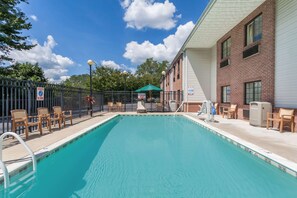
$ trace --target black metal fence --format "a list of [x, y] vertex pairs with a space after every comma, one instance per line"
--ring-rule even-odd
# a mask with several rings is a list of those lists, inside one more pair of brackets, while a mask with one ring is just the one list
[[[37, 115], [37, 107], [47, 107], [51, 113], [52, 111], [52, 106], [61, 106], [63, 110], [73, 110], [73, 117], [79, 117], [88, 113], [89, 104], [85, 98], [90, 93], [89, 90], [82, 89], [70, 87], [66, 87], [61, 85], [35, 82], [29, 81], [24, 81], [12, 79], [0, 78], [0, 134], [6, 131], [11, 131], [11, 118], [10, 111], [14, 109], [26, 109], [29, 115]], [[96, 98], [95, 103], [93, 106], [93, 111], [101, 111], [103, 108], [103, 93], [94, 91], [93, 94], [94, 98]], [[36, 101], [37, 91], [37, 87], [44, 87], [44, 101]]]
[[[164, 109], [163, 106], [163, 91], [159, 92], [146, 93], [146, 96], [144, 102], [147, 111], [152, 112], [162, 112], [175, 111], [175, 110], [181, 103], [183, 99], [183, 94], [182, 92], [174, 91], [165, 91], [164, 94]], [[104, 108], [103, 106], [104, 111], [109, 111], [108, 102], [111, 102], [115, 104], [120, 101], [123, 105], [123, 107], [121, 111], [126, 111], [130, 112], [138, 110], [137, 109], [138, 95], [139, 94], [133, 91], [105, 91], [103, 94], [103, 100]], [[119, 111], [115, 108], [114, 112], [115, 111]], [[176, 106], [176, 108], [173, 107]]]
[[[0, 134], [11, 130], [11, 116], [10, 111], [14, 109], [26, 109], [29, 115], [37, 115], [37, 107], [47, 107], [51, 113], [53, 106], [61, 106], [63, 110], [72, 110], [74, 117], [79, 117], [88, 114], [89, 105], [86, 99], [90, 92], [89, 90], [71, 87], [66, 87], [62, 85], [18, 80], [5, 78], [0, 77]], [[100, 111], [136, 111], [137, 109], [138, 94], [133, 91], [109, 91], [101, 92], [93, 90], [93, 97], [95, 98], [95, 102], [93, 105], [93, 112]], [[182, 100], [182, 92], [157, 92], [152, 92], [152, 94], [146, 93], [145, 104], [147, 111], [152, 112], [174, 111], [178, 107]], [[41, 101], [37, 101], [37, 87], [44, 87], [44, 100]], [[110, 109], [108, 106], [109, 101], [116, 105], [117, 101], [122, 103], [122, 107]], [[163, 102], [163, 95], [165, 99]]]

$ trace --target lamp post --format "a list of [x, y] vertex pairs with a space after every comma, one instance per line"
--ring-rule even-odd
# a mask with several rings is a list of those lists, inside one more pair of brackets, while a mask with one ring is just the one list
[[87, 63], [89, 65], [90, 71], [90, 103], [89, 101], [90, 105], [89, 103], [90, 107], [90, 115], [92, 118], [93, 113], [92, 100], [92, 94], [93, 96], [92, 89], [92, 66], [94, 63], [94, 61], [92, 60], [88, 60]]
[[163, 86], [163, 102], [162, 100], [163, 111], [164, 113], [164, 107], [165, 103], [164, 105], [165, 97], [165, 78], [166, 72], [164, 71], [162, 71], [162, 80], [163, 84], [162, 82]]
[[123, 71], [123, 73], [122, 73], [124, 77], [124, 112], [126, 112], [126, 85], [127, 73], [128, 75], [127, 71]]

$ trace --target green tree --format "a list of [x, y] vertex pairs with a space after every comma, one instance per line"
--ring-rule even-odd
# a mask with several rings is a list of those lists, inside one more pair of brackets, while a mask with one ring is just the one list
[[93, 83], [94, 89], [96, 89], [102, 91], [112, 91], [110, 90], [117, 91], [123, 91], [125, 86], [125, 77], [126, 79], [126, 90], [133, 90], [134, 80], [135, 77], [130, 73], [128, 73], [124, 74], [121, 70], [107, 67], [99, 66], [101, 67], [96, 67], [96, 68], [93, 74]]
[[143, 63], [137, 67], [137, 70], [135, 74], [138, 79], [138, 81], [139, 87], [144, 86], [148, 84], [152, 84], [156, 86], [159, 86], [160, 84], [160, 80], [162, 75], [162, 71], [167, 69], [168, 61], [164, 61], [160, 62], [153, 60], [153, 58], [149, 58]]
[[88, 74], [83, 74], [79, 75], [74, 75], [72, 76], [68, 79], [61, 83], [64, 85], [70, 87], [87, 88], [89, 88], [89, 84], [90, 78]]
[[12, 49], [21, 50], [26, 50], [30, 49], [35, 46], [30, 44], [29, 45], [26, 41], [29, 37], [22, 34], [22, 30], [29, 30], [32, 26], [27, 20], [29, 19], [25, 15], [17, 6], [18, 4], [22, 3], [28, 3], [27, 0], [0, 0], [0, 37], [0, 64], [4, 60], [13, 60], [9, 57], [9, 53]]
[[22, 80], [30, 80], [38, 82], [47, 82], [47, 80], [44, 75], [44, 73], [42, 69], [38, 64], [39, 63], [32, 64], [27, 62], [25, 63], [15, 63], [14, 65], [7, 67], [0, 67], [0, 76], [5, 77], [17, 79]]
[[[152, 84], [156, 86], [160, 85], [161, 74], [163, 70], [166, 70], [168, 63], [167, 61], [157, 62], [151, 58], [146, 60], [143, 64], [139, 65], [135, 74], [129, 73], [125, 74], [120, 70], [102, 66], [96, 67], [92, 74], [93, 89], [101, 91], [123, 91], [126, 84], [126, 91], [133, 91], [148, 84]], [[83, 88], [90, 88], [90, 79], [88, 74], [83, 74], [81, 75], [76, 75], [72, 76], [62, 83], [66, 86], [78, 87]]]

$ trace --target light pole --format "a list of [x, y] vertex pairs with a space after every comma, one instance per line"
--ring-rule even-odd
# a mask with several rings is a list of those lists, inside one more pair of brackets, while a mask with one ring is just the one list
[[162, 77], [163, 91], [163, 102], [162, 100], [163, 111], [164, 113], [164, 107], [165, 103], [164, 105], [165, 97], [165, 78], [166, 72], [164, 71], [162, 71]]
[[123, 73], [122, 73], [124, 77], [124, 112], [126, 112], [126, 83], [127, 73], [128, 75], [127, 71], [123, 71]]
[[87, 63], [89, 65], [90, 71], [90, 103], [89, 101], [90, 105], [89, 103], [90, 107], [90, 115], [92, 118], [93, 113], [92, 100], [93, 97], [91, 96], [93, 95], [92, 90], [92, 66], [94, 63], [94, 61], [92, 60], [88, 60]]

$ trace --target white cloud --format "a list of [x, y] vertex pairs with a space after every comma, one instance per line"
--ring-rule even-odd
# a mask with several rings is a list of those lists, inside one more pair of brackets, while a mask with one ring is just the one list
[[122, 7], [122, 8], [127, 9], [125, 8], [129, 7], [130, 3], [131, 5], [131, 0], [122, 0], [120, 3]]
[[180, 15], [176, 16], [173, 14], [177, 11], [175, 5], [167, 0], [164, 1], [164, 3], [156, 2], [153, 0], [122, 0], [121, 5], [125, 10], [124, 21], [127, 22], [127, 27], [131, 28], [142, 29], [146, 27], [157, 29], [163, 29], [168, 30], [174, 28], [176, 25], [176, 19], [180, 17]]
[[118, 64], [111, 60], [102, 60], [101, 63], [101, 65], [105, 67], [109, 67], [115, 69], [121, 70], [124, 71], [124, 70], [132, 73], [135, 73], [136, 69], [131, 67], [129, 67], [123, 64]]
[[109, 67], [115, 69], [121, 69], [120, 65], [114, 62], [115, 61], [107, 60], [103, 60], [102, 62], [101, 60], [101, 65], [105, 67]]
[[74, 63], [70, 58], [62, 56], [63, 55], [56, 54], [52, 51], [57, 44], [53, 37], [50, 35], [48, 35], [46, 40], [43, 45], [39, 44], [36, 40], [32, 40], [32, 43], [37, 45], [35, 47], [29, 50], [23, 51], [21, 51], [13, 50], [10, 55], [16, 62], [21, 62], [39, 63], [39, 65], [43, 68], [45, 75], [50, 81], [55, 82], [59, 82], [67, 78], [68, 67], [74, 64]]
[[140, 64], [144, 62], [147, 58], [153, 58], [156, 60], [161, 61], [165, 60], [170, 61], [174, 58], [177, 53], [194, 27], [194, 23], [191, 21], [183, 25], [180, 25], [175, 33], [175, 34], [170, 35], [164, 39], [163, 38], [163, 43], [156, 44], [156, 45], [152, 43], [149, 41], [144, 41], [143, 43], [139, 43], [135, 41], [132, 41], [126, 44], [126, 48], [125, 49], [126, 51], [123, 56], [128, 59], [133, 63], [136, 64]]
[[34, 21], [38, 21], [38, 19], [36, 15], [30, 15], [30, 18]]

